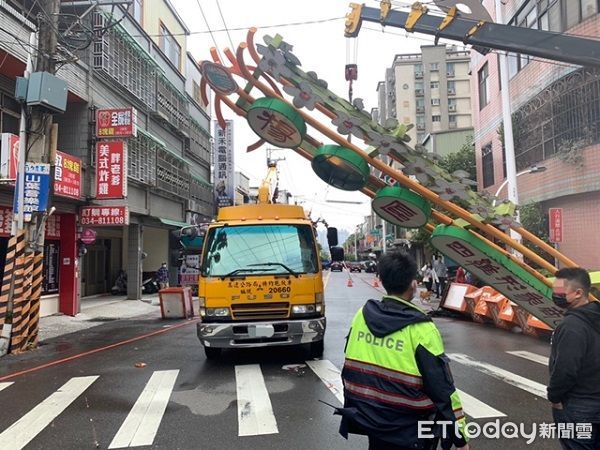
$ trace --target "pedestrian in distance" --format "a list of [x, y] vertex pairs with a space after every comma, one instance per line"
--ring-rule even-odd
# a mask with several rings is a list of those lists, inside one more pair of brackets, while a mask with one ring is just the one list
[[553, 289], [553, 301], [558, 307], [566, 309], [564, 319], [553, 332], [551, 343], [551, 354], [549, 363], [550, 377], [548, 388], [548, 399], [552, 405], [553, 417], [558, 429], [568, 430], [559, 437], [563, 449], [569, 450], [573, 449], [584, 450], [600, 449], [600, 303], [589, 299], [591, 284], [590, 277], [587, 271], [581, 268], [564, 268], [556, 271]]
[[439, 256], [433, 260], [433, 269], [436, 274], [438, 280], [440, 281], [436, 283], [436, 297], [441, 298], [445, 288], [448, 272], [447, 266], [445, 264], [442, 257]]
[[157, 270], [156, 274], [156, 278], [159, 284], [161, 290], [169, 287], [169, 274], [166, 261], [161, 264], [161, 267]]
[[448, 421], [446, 438], [441, 440], [443, 448], [449, 448], [453, 445], [461, 449], [468, 449], [467, 438], [465, 430], [466, 422], [458, 394], [455, 389], [440, 333], [430, 317], [411, 302], [417, 292], [417, 265], [411, 257], [401, 252], [390, 252], [382, 256], [379, 262], [379, 275], [386, 292], [381, 301], [370, 299], [355, 315], [347, 338], [342, 376], [344, 388], [344, 407], [335, 409], [342, 417], [340, 434], [347, 438], [349, 433], [369, 436], [369, 450], [433, 449], [438, 444], [431, 432], [433, 425], [430, 421]]
[[423, 283], [425, 286], [428, 293], [432, 292], [432, 287], [434, 280], [435, 274], [430, 263], [427, 263], [421, 268], [422, 278]]
[[455, 282], [463, 284], [466, 283], [466, 272], [462, 266], [458, 267], [455, 277]]

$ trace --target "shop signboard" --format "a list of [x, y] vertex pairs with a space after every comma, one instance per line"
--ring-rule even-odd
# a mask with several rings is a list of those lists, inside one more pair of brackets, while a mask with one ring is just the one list
[[46, 221], [46, 225], [45, 232], [46, 239], [60, 239], [60, 215], [54, 214], [48, 217]]
[[97, 235], [96, 231], [90, 228], [86, 228], [82, 231], [80, 239], [83, 243], [87, 245], [91, 245], [92, 244], [96, 241]]
[[562, 243], [563, 231], [563, 227], [562, 208], [549, 208], [549, 238], [550, 242], [557, 243]]
[[0, 206], [0, 237], [10, 237], [12, 228], [13, 214], [12, 208], [7, 206]]
[[0, 177], [4, 178], [13, 179], [13, 180], [17, 178], [17, 173], [19, 154], [19, 136], [9, 133], [2, 133], [0, 147]]
[[85, 206], [80, 209], [80, 216], [79, 221], [82, 226], [118, 226], [129, 225], [129, 211], [127, 206]]
[[98, 138], [133, 137], [137, 137], [137, 129], [136, 125], [137, 113], [136, 108], [130, 107], [128, 108], [98, 109], [96, 112], [96, 135]]
[[233, 205], [234, 191], [234, 168], [233, 135], [233, 121], [226, 119], [226, 128], [222, 129], [218, 123], [218, 121], [214, 121], [214, 153], [215, 157], [214, 172], [215, 180], [214, 184], [215, 190], [215, 203], [219, 208]]
[[127, 165], [126, 161], [127, 155], [127, 149], [125, 141], [109, 141], [105, 142], [98, 142], [96, 145], [96, 199], [121, 199], [127, 196]]
[[200, 272], [200, 255], [186, 255], [183, 261], [179, 270], [179, 286], [193, 285], [197, 285]]
[[[24, 214], [24, 221], [30, 221], [33, 212], [43, 212], [47, 210], [50, 184], [50, 165], [45, 163], [26, 163], [25, 166], [24, 206], [23, 210]], [[19, 213], [18, 195], [14, 195], [14, 207], [15, 213]], [[18, 192], [19, 186], [18, 182], [14, 192]]]
[[56, 241], [47, 241], [44, 246], [44, 254], [43, 273], [42, 290], [43, 294], [48, 294], [57, 293], [59, 290], [59, 267], [60, 247], [60, 243]]
[[54, 195], [76, 199], [80, 199], [81, 195], [81, 159], [56, 150], [54, 184]]

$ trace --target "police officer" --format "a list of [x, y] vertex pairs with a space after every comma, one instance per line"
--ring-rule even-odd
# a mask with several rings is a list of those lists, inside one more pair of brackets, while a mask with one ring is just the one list
[[345, 403], [337, 412], [343, 416], [339, 434], [347, 438], [349, 433], [368, 435], [370, 450], [434, 449], [433, 428], [442, 438], [442, 447], [468, 449], [468, 438], [464, 429], [466, 424], [459, 397], [455, 389], [440, 333], [429, 317], [410, 302], [417, 291], [417, 267], [413, 259], [400, 251], [382, 255], [378, 265], [380, 279], [387, 293], [381, 301], [369, 300], [355, 315], [346, 343], [344, 367], [342, 373]]

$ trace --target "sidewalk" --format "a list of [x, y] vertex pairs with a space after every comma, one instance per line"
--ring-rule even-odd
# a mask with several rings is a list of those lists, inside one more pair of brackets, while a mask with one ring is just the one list
[[111, 321], [136, 318], [141, 316], [160, 317], [159, 297], [157, 293], [152, 295], [144, 296], [142, 300], [127, 300], [125, 296], [104, 296], [82, 299], [81, 304], [81, 312], [74, 317], [65, 315], [54, 315], [40, 318], [39, 340], [42, 341], [89, 328]]

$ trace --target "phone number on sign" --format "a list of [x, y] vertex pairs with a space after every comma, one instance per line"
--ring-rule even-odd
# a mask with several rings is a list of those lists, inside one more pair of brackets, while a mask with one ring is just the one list
[[92, 218], [86, 217], [81, 217], [80, 220], [81, 225], [125, 225], [125, 218], [121, 216], [119, 217], [108, 217], [96, 217]]

